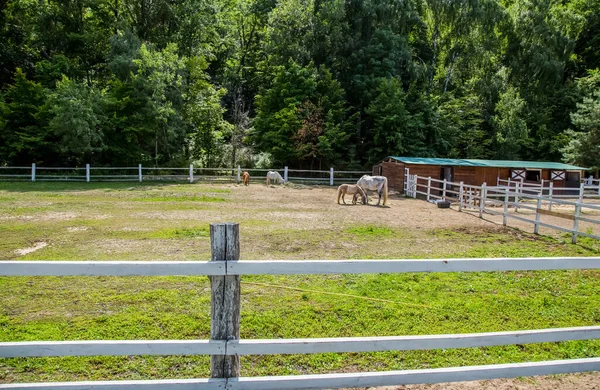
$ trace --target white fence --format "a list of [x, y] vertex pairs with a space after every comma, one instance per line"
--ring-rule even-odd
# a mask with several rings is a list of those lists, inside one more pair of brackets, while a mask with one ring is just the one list
[[337, 171], [332, 168], [328, 170], [302, 170], [290, 169], [286, 166], [282, 169], [265, 169], [243, 168], [239, 166], [235, 168], [205, 168], [190, 166], [185, 168], [177, 167], [143, 167], [141, 163], [136, 167], [93, 167], [88, 164], [84, 167], [41, 167], [34, 164], [29, 167], [0, 167], [0, 181], [39, 181], [86, 182], [115, 181], [128, 182], [159, 181], [183, 181], [191, 183], [198, 182], [215, 182], [219, 181], [240, 183], [242, 171], [250, 172], [252, 182], [264, 181], [266, 177], [266, 172], [272, 170], [280, 172], [285, 181], [299, 182], [310, 184], [328, 184], [355, 183], [363, 174], [370, 174], [370, 171]]
[[432, 383], [568, 373], [600, 370], [600, 357], [566, 360], [418, 370], [337, 374], [261, 377], [239, 377], [239, 355], [294, 354], [336, 352], [365, 352], [399, 350], [419, 350], [481, 347], [533, 343], [596, 339], [600, 338], [600, 326], [595, 326], [485, 333], [412, 336], [337, 338], [240, 340], [240, 276], [262, 274], [347, 274], [421, 272], [465, 272], [585, 269], [600, 269], [600, 257], [580, 258], [520, 258], [472, 259], [288, 261], [239, 261], [239, 227], [237, 224], [211, 224], [211, 242], [213, 257], [212, 262], [147, 262], [121, 261], [103, 262], [81, 261], [0, 261], [0, 276], [147, 276], [206, 275], [211, 278], [211, 339], [207, 340], [37, 341], [0, 343], [0, 358], [19, 357], [115, 355], [192, 355], [211, 354], [211, 378], [198, 379], [2, 384], [0, 389], [153, 389], [313, 389], [351, 387], [392, 386], [420, 383]]
[[[547, 186], [525, 183], [518, 181], [510, 181], [498, 180], [499, 186], [489, 186], [485, 183], [480, 186], [468, 185], [461, 182], [457, 183], [407, 174], [405, 182], [405, 195], [416, 198], [420, 194], [428, 201], [444, 200], [456, 203], [459, 211], [470, 209], [478, 211], [481, 218], [484, 213], [503, 216], [503, 223], [506, 227], [509, 218], [532, 224], [534, 225], [534, 233], [539, 233], [539, 228], [544, 227], [566, 232], [572, 234], [572, 242], [576, 244], [578, 236], [600, 239], [600, 235], [582, 231], [579, 227], [579, 222], [585, 222], [600, 228], [600, 216], [592, 213], [600, 210], [600, 204], [587, 203], [583, 200], [596, 197], [596, 192], [591, 196], [586, 194], [585, 190], [590, 188], [596, 191], [596, 187], [583, 184], [576, 190], [576, 196], [553, 194], [552, 182]], [[542, 216], [572, 220], [572, 228], [567, 228], [542, 221]], [[565, 206], [561, 212], [553, 211], [553, 206]], [[555, 188], [553, 190], [568, 191], [564, 188]], [[568, 201], [563, 198], [575, 198], [575, 201]], [[526, 210], [518, 216], [518, 210]], [[509, 212], [511, 208], [515, 212]]]

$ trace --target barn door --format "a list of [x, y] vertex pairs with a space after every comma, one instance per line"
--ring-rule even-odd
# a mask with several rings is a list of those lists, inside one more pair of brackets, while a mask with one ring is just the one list
[[[441, 175], [440, 180], [445, 180], [449, 183], [453, 181], [453, 175], [454, 171], [453, 167], [441, 167]], [[454, 190], [450, 184], [446, 184], [446, 190]], [[440, 183], [440, 189], [443, 190], [443, 183]], [[447, 195], [449, 195], [448, 192]]]

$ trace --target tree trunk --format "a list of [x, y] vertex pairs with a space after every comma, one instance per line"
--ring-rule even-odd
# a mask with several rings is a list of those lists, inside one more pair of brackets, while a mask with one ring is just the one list
[[446, 93], [448, 85], [451, 75], [452, 71], [456, 56], [457, 56], [457, 51], [453, 52], [453, 53], [449, 69], [446, 78], [443, 92], [442, 96], [443, 95]]

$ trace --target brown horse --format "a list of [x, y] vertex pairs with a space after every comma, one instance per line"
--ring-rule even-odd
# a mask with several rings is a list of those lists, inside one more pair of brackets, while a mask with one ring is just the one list
[[248, 172], [246, 171], [244, 171], [242, 175], [242, 182], [245, 186], [249, 185], [249, 178], [250, 176]]
[[337, 203], [340, 204], [340, 196], [343, 203], [346, 204], [344, 198], [344, 194], [349, 194], [353, 195], [352, 204], [356, 204], [358, 195], [360, 196], [363, 204], [367, 204], [367, 199], [366, 194], [362, 188], [357, 185], [347, 184], [343, 184], [338, 187], [337, 194]]

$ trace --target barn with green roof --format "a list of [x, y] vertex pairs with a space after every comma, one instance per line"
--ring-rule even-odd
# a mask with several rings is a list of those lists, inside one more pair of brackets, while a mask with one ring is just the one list
[[543, 181], [552, 181], [554, 187], [579, 187], [585, 168], [562, 163], [550, 162], [462, 159], [432, 158], [406, 157], [389, 156], [373, 167], [373, 174], [387, 176], [389, 187], [398, 191], [403, 191], [405, 179], [407, 174], [441, 180], [445, 179], [451, 182], [463, 182], [467, 184], [480, 186], [484, 182], [489, 185], [496, 185], [499, 179], [506, 180], [510, 179], [533, 183], [539, 183]]

